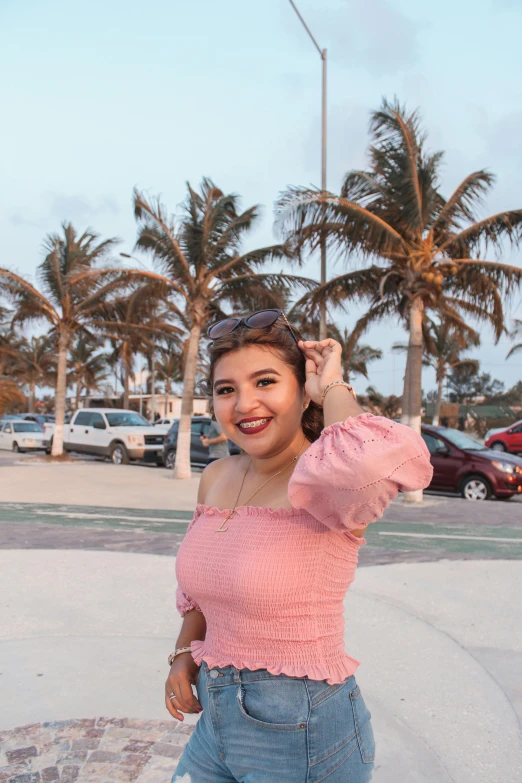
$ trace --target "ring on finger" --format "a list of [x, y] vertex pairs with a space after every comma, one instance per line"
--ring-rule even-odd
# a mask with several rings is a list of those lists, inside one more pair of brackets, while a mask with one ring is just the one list
[[173, 692], [168, 696], [169, 700], [171, 700], [175, 698], [177, 698], [176, 694]]

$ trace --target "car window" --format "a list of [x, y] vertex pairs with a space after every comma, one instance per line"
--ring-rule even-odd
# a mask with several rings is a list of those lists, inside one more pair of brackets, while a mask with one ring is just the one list
[[76, 416], [74, 420], [74, 425], [86, 426], [90, 426], [91, 417], [92, 413], [86, 411], [84, 412], [79, 412]]
[[11, 425], [6, 423], [4, 431], [7, 433], [11, 433], [12, 432]]
[[440, 439], [432, 435], [426, 433], [422, 433], [422, 438], [423, 438], [430, 453], [431, 454], [435, 454], [439, 448], [447, 449], [446, 444]]
[[125, 427], [150, 426], [149, 422], [142, 416], [137, 413], [124, 411], [107, 413], [106, 416], [110, 427]]
[[191, 422], [191, 433], [194, 434], [201, 434], [202, 432], [203, 423], [199, 421], [195, 422]]
[[477, 451], [487, 450], [488, 449], [476, 440], [463, 432], [452, 428], [445, 428], [443, 432], [445, 438], [451, 443], [461, 449]]
[[37, 423], [30, 421], [25, 422], [17, 423], [13, 425], [15, 432], [36, 432], [41, 433], [41, 429]]
[[521, 432], [522, 432], [522, 425], [518, 425], [509, 431], [511, 435], [512, 434], [517, 434]]
[[97, 413], [92, 413], [94, 414], [91, 414], [90, 422], [90, 426], [94, 427], [98, 425], [100, 429], [105, 429], [106, 427], [104, 420], [101, 414]]

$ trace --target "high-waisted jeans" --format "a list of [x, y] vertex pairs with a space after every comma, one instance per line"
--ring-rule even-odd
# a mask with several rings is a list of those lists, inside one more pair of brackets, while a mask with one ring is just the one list
[[367, 783], [372, 777], [375, 747], [371, 718], [354, 676], [334, 685], [312, 679], [270, 674], [266, 669], [253, 671], [229, 666], [211, 669], [203, 660], [197, 680], [197, 692], [203, 711], [174, 773], [171, 783], [321, 783]]

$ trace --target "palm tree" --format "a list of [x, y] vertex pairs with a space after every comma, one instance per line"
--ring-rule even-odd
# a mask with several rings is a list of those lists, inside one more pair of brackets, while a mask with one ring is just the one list
[[479, 361], [468, 358], [461, 358], [461, 352], [471, 346], [478, 346], [480, 342], [480, 337], [476, 331], [465, 325], [460, 326], [442, 319], [439, 323], [427, 318], [423, 327], [425, 351], [425, 358], [428, 364], [435, 369], [437, 386], [437, 393], [433, 421], [433, 425], [439, 424], [442, 401], [444, 381], [449, 371], [455, 368], [471, 368], [477, 373], [479, 365]]
[[69, 365], [70, 369], [69, 380], [71, 384], [75, 384], [76, 388], [75, 410], [78, 410], [81, 395], [84, 388], [88, 394], [89, 389], [97, 389], [107, 377], [108, 371], [108, 353], [94, 353], [101, 348], [102, 342], [79, 334], [69, 353]]
[[[343, 375], [346, 381], [356, 375], [362, 375], [368, 380], [368, 363], [382, 358], [382, 351], [367, 345], [360, 344], [358, 334], [352, 334], [345, 326], [342, 332], [333, 321], [329, 320], [327, 311], [326, 334], [328, 338], [332, 338], [339, 342], [342, 348], [342, 361]], [[320, 322], [320, 314], [318, 310], [311, 313], [301, 306], [295, 306], [288, 310], [288, 317], [298, 328], [301, 334], [310, 335], [312, 339], [316, 339], [319, 334]]]
[[[522, 320], [518, 319], [514, 319], [514, 327], [510, 333], [510, 337], [514, 338], [518, 338], [522, 333]], [[510, 349], [506, 357], [509, 358], [516, 353], [522, 349], [522, 343], [517, 343]]]
[[203, 179], [199, 193], [190, 186], [178, 221], [168, 214], [158, 199], [149, 199], [136, 189], [134, 193], [134, 210], [139, 227], [136, 247], [151, 254], [159, 273], [148, 273], [150, 278], [163, 282], [173, 296], [171, 302], [180, 322], [189, 336], [184, 371], [180, 421], [174, 472], [174, 479], [191, 477], [190, 454], [190, 429], [200, 341], [204, 327], [211, 321], [229, 315], [223, 308], [227, 303], [245, 314], [264, 307], [276, 306], [288, 292], [310, 290], [317, 284], [308, 279], [289, 275], [282, 271], [278, 274], [259, 271], [267, 262], [287, 257], [288, 247], [278, 245], [242, 252], [242, 238], [250, 231], [259, 215], [259, 208], [254, 206], [240, 212], [238, 195], [224, 193], [209, 179]]
[[370, 128], [375, 141], [370, 151], [371, 167], [369, 171], [352, 171], [346, 176], [340, 197], [310, 189], [294, 188], [281, 198], [279, 207], [281, 223], [299, 245], [317, 247], [325, 234], [329, 244], [339, 251], [356, 253], [363, 258], [388, 262], [337, 277], [315, 290], [307, 302], [314, 306], [322, 297], [335, 304], [358, 297], [371, 303], [370, 311], [358, 323], [359, 332], [372, 322], [397, 313], [407, 322], [410, 330], [408, 362], [413, 367], [404, 389], [416, 386], [406, 417], [411, 421], [419, 420], [422, 335], [422, 313], [427, 309], [434, 309], [456, 323], [463, 323], [463, 314], [486, 318], [493, 324], [498, 339], [504, 327], [502, 293], [510, 293], [522, 278], [522, 270], [517, 267], [470, 257], [489, 247], [500, 250], [503, 239], [518, 243], [521, 237], [522, 210], [503, 212], [476, 222], [475, 208], [495, 180], [487, 171], [475, 172], [467, 177], [447, 201], [438, 190], [438, 174], [442, 158], [441, 153], [427, 155], [424, 149], [425, 136], [420, 131], [418, 113], [407, 114], [405, 108], [384, 101], [381, 110], [373, 114]]
[[[423, 322], [423, 344], [424, 348], [423, 365], [434, 369], [436, 374], [437, 390], [435, 397], [435, 408], [432, 425], [439, 425], [442, 401], [444, 381], [450, 370], [456, 368], [473, 374], [477, 373], [479, 366], [478, 360], [460, 357], [461, 352], [471, 346], [478, 346], [480, 342], [480, 337], [477, 332], [470, 327], [443, 320], [439, 324], [426, 316]], [[394, 344], [392, 350], [407, 353], [409, 345], [401, 344]]]
[[179, 342], [169, 339], [157, 346], [158, 354], [158, 358], [156, 362], [156, 374], [157, 380], [164, 383], [165, 393], [165, 408], [164, 415], [168, 417], [168, 397], [172, 391], [172, 386], [173, 382], [180, 382], [183, 380], [184, 360], [184, 351], [180, 346]]
[[336, 328], [336, 335], [334, 338], [342, 345], [342, 365], [344, 378], [348, 381], [352, 376], [359, 375], [364, 376], [368, 381], [368, 363], [381, 359], [383, 354], [381, 350], [359, 342], [359, 334], [350, 333], [346, 326], [341, 334]]
[[0, 268], [0, 283], [4, 294], [16, 307], [15, 321], [20, 323], [45, 320], [50, 323], [57, 343], [56, 424], [51, 455], [60, 456], [63, 452], [63, 430], [66, 396], [68, 353], [74, 336], [91, 321], [107, 298], [122, 282], [123, 277], [119, 270], [94, 268], [97, 263], [106, 259], [116, 240], [111, 238], [100, 243], [98, 235], [88, 229], [79, 237], [70, 223], [63, 223], [63, 235], [49, 234], [44, 243], [45, 256], [37, 271], [41, 291], [16, 273], [5, 268]]
[[0, 416], [2, 416], [6, 408], [15, 405], [21, 407], [23, 407], [25, 403], [25, 396], [15, 381], [1, 374], [0, 375]]
[[[346, 176], [339, 196], [309, 188], [293, 188], [281, 197], [278, 207], [280, 224], [284, 233], [295, 241], [298, 251], [306, 246], [315, 250], [323, 241], [347, 258], [373, 262], [370, 266], [338, 276], [316, 289], [307, 300], [309, 306], [318, 306], [324, 299], [335, 305], [351, 298], [369, 302], [369, 311], [357, 323], [355, 333], [362, 333], [370, 324], [391, 316], [399, 316], [410, 330], [404, 386], [402, 420], [420, 432], [422, 353], [422, 324], [426, 310], [434, 310], [446, 320], [462, 326], [467, 316], [489, 320], [498, 340], [504, 329], [503, 297], [512, 293], [522, 279], [522, 268], [484, 259], [484, 254], [490, 248], [500, 253], [505, 240], [516, 246], [522, 237], [522, 210], [504, 211], [479, 220], [475, 210], [495, 180], [485, 169], [469, 174], [448, 200], [439, 192], [439, 176], [443, 153], [428, 154], [417, 111], [408, 114], [404, 106], [384, 100], [381, 109], [372, 114], [370, 126], [373, 142], [370, 148], [370, 167], [364, 171], [351, 171]], [[419, 491], [408, 499], [421, 501], [423, 495]]]
[[366, 395], [360, 398], [360, 402], [362, 406], [367, 408], [376, 415], [384, 416], [391, 419], [397, 418], [400, 414], [402, 403], [401, 398], [394, 395], [390, 395], [386, 397], [376, 390], [373, 386], [369, 386], [366, 391]]
[[[92, 320], [91, 324], [97, 333], [110, 340], [113, 345], [121, 365], [124, 394], [123, 399], [124, 409], [129, 407], [130, 382], [134, 358], [138, 353], [145, 354], [151, 350], [157, 340], [166, 337], [174, 338], [181, 334], [181, 328], [169, 322], [176, 314], [169, 302], [161, 299], [165, 292], [163, 284], [146, 278], [145, 283], [133, 285], [124, 295], [108, 302], [100, 310], [98, 318]], [[141, 277], [142, 272], [138, 271], [136, 276]]]
[[29, 389], [28, 400], [28, 406], [29, 412], [34, 412], [36, 400], [36, 388], [41, 385], [46, 386], [50, 384], [55, 376], [56, 370], [55, 345], [51, 336], [47, 335], [33, 336], [29, 339], [21, 337], [16, 345], [13, 371], [22, 383], [27, 385]]

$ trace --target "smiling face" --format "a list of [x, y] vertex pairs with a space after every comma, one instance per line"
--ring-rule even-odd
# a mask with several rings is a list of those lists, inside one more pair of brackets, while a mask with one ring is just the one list
[[239, 350], [227, 353], [217, 361], [214, 374], [213, 402], [215, 415], [224, 433], [247, 453], [255, 457], [267, 457], [277, 454], [287, 447], [302, 432], [301, 421], [305, 403], [310, 401], [291, 369], [278, 355], [276, 351], [262, 345], [250, 345]]

